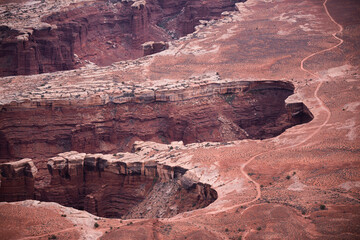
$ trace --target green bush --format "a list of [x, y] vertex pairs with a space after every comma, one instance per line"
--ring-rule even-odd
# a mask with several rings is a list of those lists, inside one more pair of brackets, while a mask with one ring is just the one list
[[95, 221], [94, 227], [97, 228], [99, 227], [99, 224], [96, 222]]

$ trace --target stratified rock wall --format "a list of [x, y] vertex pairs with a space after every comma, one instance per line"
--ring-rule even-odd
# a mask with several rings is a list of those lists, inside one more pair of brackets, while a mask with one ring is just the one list
[[0, 164], [0, 175], [1, 179], [0, 186], [0, 201], [19, 201], [27, 199], [33, 199], [34, 195], [34, 180], [37, 173], [37, 169], [31, 159], [23, 159], [16, 162], [12, 162]]
[[0, 42], [0, 76], [17, 75], [27, 75], [73, 69], [86, 63], [82, 60], [92, 61], [100, 65], [108, 65], [115, 61], [136, 58], [142, 56], [141, 43], [145, 42], [149, 37], [149, 13], [147, 8], [141, 4], [131, 5], [131, 3], [118, 4], [110, 6], [100, 2], [95, 2], [88, 5], [76, 7], [68, 11], [59, 12], [43, 18], [41, 24], [23, 32], [4, 26], [0, 28], [1, 35]]
[[[145, 161], [138, 155], [131, 153], [127, 153], [115, 155], [91, 154], [85, 154], [74, 152], [66, 152], [48, 160], [48, 168], [51, 175], [51, 182], [37, 190], [36, 199], [44, 201], [51, 201], [84, 210], [96, 215], [106, 217], [133, 217], [137, 218], [150, 217], [170, 217], [182, 212], [207, 206], [217, 198], [217, 193], [206, 184], [191, 182], [190, 186], [183, 186], [180, 180], [186, 169], [158, 164], [154, 161]], [[162, 200], [164, 204], [159, 204]]]
[[[234, 10], [235, 1], [224, 0], [208, 1], [191, 1], [187, 0], [175, 1], [150, 0], [146, 1], [135, 0], [133, 1], [99, 1], [74, 3], [69, 6], [61, 8], [53, 6], [57, 11], [41, 18], [40, 23], [24, 27], [29, 19], [37, 17], [29, 13], [36, 11], [36, 6], [31, 9], [20, 9], [16, 12], [0, 15], [5, 18], [17, 14], [24, 22], [18, 26], [12, 26], [5, 21], [0, 23], [0, 76], [19, 75], [27, 75], [73, 69], [92, 62], [100, 66], [109, 65], [114, 62], [123, 60], [134, 59], [143, 56], [142, 44], [148, 41], [166, 41], [183, 36], [194, 31], [194, 27], [199, 24], [200, 19], [209, 20], [219, 18], [222, 12]], [[150, 52], [145, 52], [145, 55], [155, 53], [166, 48], [161, 48]]]
[[0, 40], [0, 76], [17, 75], [28, 75], [46, 72], [50, 72], [62, 70], [74, 69], [72, 39], [67, 36], [59, 37], [56, 27], [49, 24], [44, 23], [30, 30], [26, 33], [23, 33], [5, 26], [0, 27], [0, 31], [2, 36]]
[[[254, 139], [261, 139], [276, 136], [291, 126], [308, 121], [312, 118], [306, 110], [306, 106], [299, 108], [287, 108], [284, 101], [287, 97], [293, 93], [293, 87], [290, 83], [273, 81], [260, 81], [256, 82], [236, 81], [222, 83], [218, 82], [202, 82], [194, 84], [190, 82], [186, 83], [180, 83], [176, 86], [159, 86], [155, 88], [133, 88], [129, 90], [124, 86], [121, 94], [97, 95], [89, 98], [62, 100], [25, 101], [20, 103], [13, 102], [2, 106], [0, 113], [0, 140], [6, 147], [0, 149], [2, 158], [16, 158], [48, 156], [72, 150], [94, 153], [99, 152], [105, 153], [131, 150], [133, 142], [139, 140], [168, 143], [172, 141], [182, 141], [186, 144], [195, 142], [212, 141], [218, 142], [249, 138]], [[293, 118], [303, 113], [303, 118]]]

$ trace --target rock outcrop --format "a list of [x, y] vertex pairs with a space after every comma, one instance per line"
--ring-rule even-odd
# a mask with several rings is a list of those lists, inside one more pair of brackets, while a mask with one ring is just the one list
[[18, 161], [5, 163], [0, 164], [0, 173], [1, 177], [0, 188], [0, 201], [19, 201], [27, 199], [32, 199], [34, 196], [34, 180], [37, 173], [37, 169], [31, 159], [23, 159]]
[[[134, 142], [138, 140], [168, 143], [174, 141], [182, 141], [186, 144], [190, 143], [208, 141], [219, 142], [250, 138], [251, 139], [262, 139], [272, 137], [282, 133], [285, 129], [312, 120], [312, 115], [301, 102], [298, 108], [294, 104], [287, 106], [284, 101], [287, 97], [293, 93], [293, 85], [287, 82], [277, 81], [227, 81], [219, 80], [216, 74], [211, 78], [191, 79], [170, 84], [166, 83], [160, 83], [149, 87], [118, 84], [107, 91], [102, 91], [100, 95], [95, 94], [89, 97], [81, 90], [90, 86], [79, 86], [79, 93], [70, 94], [70, 99], [57, 93], [57, 89], [44, 87], [45, 94], [49, 97], [5, 104], [1, 106], [0, 117], [0, 140], [6, 147], [1, 148], [0, 156], [5, 159], [43, 156], [49, 157], [59, 153], [74, 150], [79, 152], [100, 153], [112, 153], [131, 150]], [[74, 85], [72, 90], [77, 91]]]
[[159, 42], [155, 42], [151, 41], [143, 44], [142, 45], [144, 53], [144, 57], [145, 56], [160, 52], [166, 49], [168, 49], [169, 45], [165, 42], [161, 41]]
[[195, 31], [195, 26], [199, 25], [201, 20], [212, 20], [217, 19], [221, 17], [221, 13], [227, 11], [235, 11], [235, 2], [244, 2], [247, 0], [240, 0], [228, 1], [220, 0], [206, 1], [196, 0], [191, 1], [187, 0], [177, 1], [165, 1], [161, 0], [159, 5], [163, 7], [164, 15], [158, 23], [158, 25], [164, 28], [176, 38], [186, 35]]
[[[176, 1], [141, 0], [127, 1], [95, 1], [91, 2], [79, 0], [69, 5], [69, 1], [60, 1], [50, 2], [45, 5], [39, 2], [26, 5], [12, 5], [0, 15], [0, 59], [0, 76], [19, 75], [27, 75], [73, 69], [91, 62], [101, 66], [109, 65], [114, 62], [123, 60], [134, 59], [143, 56], [142, 44], [148, 41], [153, 41], [157, 42], [166, 41], [183, 36], [194, 31], [194, 27], [199, 24], [200, 19], [209, 20], [219, 18], [223, 11], [234, 10], [235, 1], [219, 0], [206, 2], [197, 0], [193, 1], [186, 0]], [[166, 43], [160, 45], [156, 43], [152, 50], [145, 51], [145, 55], [152, 54], [166, 49]], [[33, 14], [40, 11], [49, 13], [40, 19], [38, 14]]]
[[11, 163], [1, 164], [0, 168], [2, 172], [1, 201], [14, 201], [28, 199], [55, 202], [68, 206], [87, 211], [100, 217], [133, 218], [139, 218], [170, 217], [182, 212], [205, 207], [217, 199], [217, 193], [209, 185], [184, 175], [188, 169], [165, 164], [170, 155], [168, 146], [164, 145], [149, 147], [143, 147], [140, 142], [136, 147], [137, 153], [120, 153], [111, 155], [78, 153], [74, 151], [63, 153], [48, 160], [48, 172], [51, 176], [49, 182], [43, 181], [34, 185], [35, 177], [36, 169], [31, 160], [27, 159]]
[[[17, 75], [25, 75], [73, 69], [83, 65], [90, 61], [100, 65], [108, 65], [115, 61], [136, 58], [142, 56], [141, 45], [146, 39], [149, 39], [149, 28], [148, 9], [138, 4], [133, 6], [130, 2], [118, 3], [109, 5], [104, 2], [94, 2], [90, 3], [79, 3], [65, 11], [60, 11], [43, 17], [39, 24], [28, 29], [22, 30], [4, 25], [0, 29], [1, 34], [0, 45], [0, 76]], [[75, 54], [80, 59], [75, 58]]]

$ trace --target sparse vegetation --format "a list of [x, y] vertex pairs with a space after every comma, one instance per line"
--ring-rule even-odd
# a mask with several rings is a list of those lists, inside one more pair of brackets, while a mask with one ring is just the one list
[[257, 227], [257, 230], [260, 231], [262, 229], [259, 225], [259, 227]]
[[57, 239], [56, 235], [52, 234], [54, 235], [49, 236], [48, 239]]
[[66, 217], [67, 215], [66, 214], [62, 214], [61, 217]]
[[235, 94], [227, 93], [223, 95], [226, 102], [230, 105], [232, 104], [233, 100], [234, 100], [236, 95]]
[[326, 208], [326, 206], [322, 204], [320, 206], [320, 210], [325, 210]]
[[229, 232], [229, 229], [227, 228], [225, 228], [225, 232]]
[[288, 180], [292, 177], [289, 175], [287, 175], [286, 178]]
[[159, 178], [160, 177], [156, 176], [153, 178], [153, 183], [151, 184], [155, 185], [157, 182]]
[[95, 221], [94, 228], [98, 228], [99, 226], [100, 225], [96, 222]]

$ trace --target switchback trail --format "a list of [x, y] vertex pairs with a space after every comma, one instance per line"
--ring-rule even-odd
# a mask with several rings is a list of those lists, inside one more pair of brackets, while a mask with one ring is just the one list
[[260, 184], [253, 179], [249, 176], [245, 169], [253, 160], [261, 156], [265, 155], [269, 153], [293, 148], [303, 144], [309, 140], [314, 136], [319, 133], [319, 132], [328, 122], [331, 116], [331, 112], [319, 97], [318, 92], [322, 85], [324, 80], [320, 78], [320, 76], [312, 72], [304, 67], [304, 63], [311, 58], [316, 55], [326, 52], [330, 51], [338, 47], [343, 43], [342, 39], [335, 35], [343, 31], [343, 26], [336, 22], [330, 14], [326, 5], [328, 0], [323, 1], [323, 6], [327, 15], [333, 23], [338, 26], [339, 30], [332, 34], [335, 39], [339, 40], [339, 43], [329, 48], [321, 50], [317, 52], [313, 53], [302, 59], [300, 66], [301, 70], [307, 73], [320, 81], [316, 88], [314, 92], [314, 96], [323, 111], [326, 112], [326, 118], [324, 122], [320, 125], [309, 135], [306, 138], [295, 144], [280, 148], [263, 152], [257, 154], [252, 157], [241, 166], [241, 172], [244, 176], [246, 178], [254, 184], [256, 188], [257, 194], [253, 200], [239, 204], [229, 207], [220, 209], [215, 211], [209, 212], [206, 214], [214, 214], [226, 211], [246, 205], [250, 204], [257, 201], [261, 198], [261, 189]]

